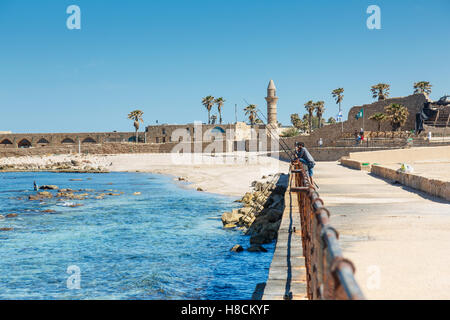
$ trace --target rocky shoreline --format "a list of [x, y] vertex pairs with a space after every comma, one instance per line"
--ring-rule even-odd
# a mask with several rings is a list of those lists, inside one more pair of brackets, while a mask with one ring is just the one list
[[78, 173], [106, 173], [110, 171], [106, 168], [111, 165], [107, 163], [105, 158], [96, 157], [87, 155], [81, 155], [76, 154], [72, 155], [58, 155], [42, 156], [22, 157], [4, 158], [0, 159], [0, 172], [55, 172]]
[[[269, 177], [262, 177], [269, 180], [255, 181], [252, 184], [253, 191], [245, 194], [238, 202], [242, 203], [243, 207], [238, 209], [234, 209], [230, 212], [225, 212], [221, 218], [224, 228], [231, 228], [239, 230], [250, 236], [250, 245], [246, 250], [250, 252], [268, 252], [262, 245], [270, 243], [277, 238], [278, 230], [280, 226], [285, 204], [284, 203], [284, 195], [286, 191], [287, 174], [277, 174]], [[242, 245], [237, 244], [230, 250], [234, 252], [241, 252], [245, 250]]]

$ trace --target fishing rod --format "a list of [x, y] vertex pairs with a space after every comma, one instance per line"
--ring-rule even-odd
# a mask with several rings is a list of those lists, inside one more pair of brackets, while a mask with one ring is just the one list
[[[273, 133], [270, 127], [266, 124], [264, 122], [260, 117], [258, 114], [259, 113], [268, 121], [264, 114], [257, 108], [256, 109], [256, 116], [262, 123], [266, 125], [266, 129], [267, 129], [271, 137], [278, 141], [283, 150], [287, 155], [291, 161], [294, 161], [296, 157], [295, 158], [295, 154], [291, 151], [289, 147], [284, 141], [279, 139], [278, 134]], [[251, 104], [246, 101], [246, 100], [247, 99], [243, 99], [246, 104], [249, 105]]]
[[[289, 157], [289, 153], [295, 157], [295, 153], [291, 150], [286, 142], [278, 137], [278, 134], [276, 134], [275, 139], [278, 140], [278, 141], [282, 147], [283, 151], [287, 153]], [[266, 120], [268, 123], [268, 119], [267, 118], [261, 110], [257, 108], [257, 115], [260, 120], [264, 123], [259, 116], [258, 113], [263, 116]], [[270, 128], [270, 126], [267, 126], [267, 130], [268, 129], [271, 134], [272, 132], [272, 130]], [[291, 160], [293, 159], [290, 156]]]
[[[271, 136], [275, 138], [276, 141], [277, 139], [282, 148], [285, 153], [287, 154], [291, 161], [295, 160], [297, 157], [295, 153], [291, 150], [285, 141], [281, 140], [278, 136], [273, 134], [270, 128], [270, 126], [266, 125], [266, 128], [269, 132]], [[266, 120], [268, 122], [267, 118], [262, 111], [258, 108], [256, 108], [256, 115], [260, 121], [264, 124], [264, 121], [259, 117], [258, 113], [262, 115]], [[317, 189], [321, 189], [320, 188], [314, 180], [313, 182], [314, 184]], [[248, 104], [249, 104], [245, 99], [243, 100]], [[290, 156], [293, 155], [293, 157]]]

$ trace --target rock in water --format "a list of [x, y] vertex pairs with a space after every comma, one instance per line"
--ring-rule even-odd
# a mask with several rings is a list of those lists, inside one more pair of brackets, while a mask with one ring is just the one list
[[198, 189], [197, 187], [197, 191], [201, 192], [205, 192], [204, 191], [203, 189], [199, 187]]
[[236, 245], [229, 251], [234, 252], [240, 252], [244, 251], [243, 247], [240, 245], [238, 244]]
[[58, 190], [59, 188], [58, 186], [52, 185], [46, 185], [42, 186], [38, 189], [43, 190]]
[[250, 239], [250, 244], [267, 244], [272, 242], [277, 236], [277, 232], [275, 231], [269, 230], [265, 230], [253, 236]]
[[260, 245], [256, 244], [254, 244], [248, 248], [247, 251], [250, 252], [267, 252], [267, 249], [266, 249]]
[[243, 216], [243, 215], [238, 213], [237, 210], [233, 210], [233, 212], [226, 212], [222, 215], [221, 219], [223, 223], [224, 226], [228, 224], [237, 224]]
[[12, 213], [14, 214], [8, 214], [7, 213], [6, 218], [13, 218], [18, 217], [18, 214]]
[[0, 231], [12, 231], [15, 229], [11, 228], [0, 228]]
[[47, 209], [48, 210], [44, 210], [41, 212], [46, 213], [56, 213], [56, 211], [55, 210]]

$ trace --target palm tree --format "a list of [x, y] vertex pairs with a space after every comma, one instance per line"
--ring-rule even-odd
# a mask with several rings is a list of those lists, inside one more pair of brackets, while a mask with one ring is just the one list
[[217, 114], [216, 116], [215, 114], [211, 116], [211, 122], [213, 125], [216, 124], [217, 118]]
[[244, 110], [246, 115], [249, 117], [249, 122], [250, 120], [251, 125], [254, 125], [257, 117], [257, 106], [253, 104], [249, 104]]
[[291, 114], [291, 122], [294, 127], [298, 129], [300, 129], [302, 125], [302, 121], [299, 116], [298, 114]]
[[313, 101], [311, 100], [304, 104], [306, 110], [307, 110], [309, 117], [308, 119], [309, 123], [309, 133], [313, 132], [312, 131], [312, 123], [313, 113], [315, 109], [315, 105]]
[[336, 104], [339, 104], [339, 114], [340, 114], [342, 110], [341, 108], [341, 104], [343, 100], [344, 97], [343, 92], [344, 94], [344, 90], [343, 88], [339, 88], [332, 91], [332, 97], [336, 99]]
[[403, 126], [406, 122], [409, 115], [408, 109], [404, 106], [400, 104], [389, 104], [391, 105], [385, 107], [386, 115], [387, 113], [387, 118], [385, 119], [389, 120], [392, 126], [393, 131], [396, 131]]
[[222, 108], [223, 106], [226, 101], [227, 100], [225, 100], [221, 97], [218, 98], [214, 100], [215, 104], [217, 104], [219, 115], [219, 121], [221, 125], [222, 123], [222, 112], [221, 114]]
[[316, 115], [318, 118], [318, 127], [321, 128], [322, 126], [322, 117], [325, 110], [325, 105], [324, 107], [325, 102], [323, 101], [319, 101], [315, 103], [314, 103], [316, 114]]
[[373, 99], [377, 99], [378, 97], [378, 101], [384, 100], [389, 97], [389, 95], [390, 85], [381, 83], [378, 84], [371, 87], [371, 91], [372, 93]]
[[378, 132], [381, 131], [381, 126], [382, 122], [387, 120], [387, 116], [383, 113], [376, 113], [369, 117], [369, 120], [372, 120], [377, 122], [378, 124]]
[[214, 104], [214, 97], [209, 95], [202, 99], [202, 103], [208, 111], [208, 124], [212, 123], [211, 122], [211, 118], [210, 113], [212, 108]]
[[423, 93], [427, 95], [428, 95], [431, 93], [432, 89], [431, 90], [432, 84], [431, 86], [430, 82], [425, 81], [415, 82], [413, 88], [415, 89], [414, 94]]
[[134, 125], [136, 134], [136, 138], [135, 142], [138, 143], [138, 131], [140, 126], [139, 122], [142, 122], [143, 124], [143, 116], [144, 112], [140, 110], [134, 110], [128, 114], [128, 119], [133, 120], [134, 120]]

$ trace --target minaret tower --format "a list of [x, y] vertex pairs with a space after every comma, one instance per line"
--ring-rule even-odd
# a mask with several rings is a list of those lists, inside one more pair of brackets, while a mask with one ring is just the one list
[[267, 97], [265, 98], [267, 102], [267, 117], [268, 121], [267, 125], [274, 127], [278, 127], [277, 116], [277, 104], [278, 98], [276, 95], [276, 88], [274, 83], [273, 80], [270, 80], [267, 91]]

